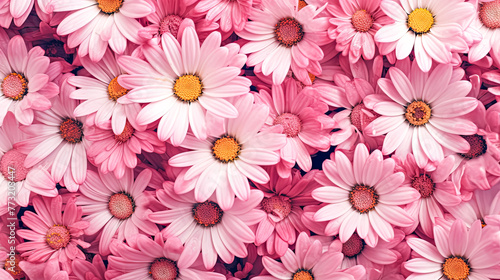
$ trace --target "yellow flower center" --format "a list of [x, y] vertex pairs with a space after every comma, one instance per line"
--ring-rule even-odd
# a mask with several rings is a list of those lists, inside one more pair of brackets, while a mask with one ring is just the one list
[[434, 23], [434, 18], [432, 14], [429, 10], [422, 8], [417, 8], [410, 13], [408, 17], [408, 27], [412, 29], [415, 33], [419, 34], [423, 34], [429, 32]]
[[308, 270], [299, 269], [293, 276], [293, 280], [314, 280], [314, 278], [311, 272]]
[[199, 77], [195, 75], [185, 75], [178, 77], [174, 84], [174, 94], [181, 100], [187, 102], [192, 102], [197, 100], [201, 96], [203, 87], [201, 81]]
[[115, 101], [121, 97], [127, 94], [129, 90], [126, 89], [121, 86], [117, 81], [118, 77], [116, 77], [112, 79], [108, 85], [108, 95], [110, 100], [114, 100]]
[[405, 117], [409, 123], [416, 126], [420, 126], [426, 124], [429, 120], [431, 116], [431, 109], [429, 105], [422, 101], [413, 101], [412, 103], [407, 106], [406, 110]]
[[443, 274], [450, 280], [463, 280], [468, 279], [468, 277], [470, 273], [470, 268], [466, 261], [462, 258], [460, 257], [451, 257], [446, 259], [444, 264], [443, 265]]
[[309, 77], [312, 83], [313, 82], [314, 82], [316, 78], [316, 76], [314, 74], [308, 73]]
[[16, 73], [11, 73], [4, 78], [1, 87], [2, 91], [5, 96], [14, 100], [19, 100], [23, 99], [24, 95], [26, 95], [28, 91], [28, 83], [24, 76], [20, 74]]
[[66, 226], [60, 225], [54, 225], [47, 231], [46, 236], [46, 241], [47, 243], [52, 249], [57, 250], [65, 247], [69, 244], [71, 237], [71, 235], [69, 231]]
[[118, 12], [123, 3], [123, 0], [97, 0], [98, 6], [99, 8], [103, 13], [110, 14], [117, 12]]
[[240, 152], [241, 148], [240, 144], [233, 137], [227, 136], [223, 136], [215, 141], [212, 148], [213, 154], [215, 158], [222, 162], [226, 163], [235, 160], [238, 156]]

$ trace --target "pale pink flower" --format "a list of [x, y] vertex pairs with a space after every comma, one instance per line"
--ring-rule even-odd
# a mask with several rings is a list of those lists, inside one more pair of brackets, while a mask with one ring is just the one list
[[18, 27], [22, 26], [28, 17], [30, 13], [34, 6], [35, 0], [9, 0], [3, 1], [0, 5], [0, 26], [4, 28], [9, 28], [12, 22]]
[[196, 5], [194, 9], [197, 12], [202, 13], [206, 13], [206, 20], [213, 22], [218, 22], [222, 31], [224, 32], [237, 31], [241, 31], [247, 22], [253, 4], [253, 0], [235, 0], [237, 1], [229, 0], [201, 0]]
[[63, 212], [62, 209], [63, 205], [61, 195], [54, 198], [36, 197], [32, 199], [36, 214], [30, 211], [25, 212], [21, 219], [30, 230], [26, 229], [21, 229], [17, 230], [17, 234], [28, 241], [17, 245], [17, 249], [21, 252], [23, 257], [27, 257], [27, 261], [38, 263], [46, 261], [50, 259], [57, 259], [62, 265], [64, 270], [71, 270], [71, 260], [76, 258], [85, 259], [85, 255], [78, 246], [82, 248], [87, 248], [91, 245], [83, 241], [82, 237], [85, 229], [89, 227], [89, 222], [81, 220], [81, 208], [77, 207], [73, 197], [66, 203]]
[[403, 186], [415, 188], [421, 195], [420, 199], [409, 204], [405, 209], [415, 218], [415, 223], [410, 227], [404, 230], [408, 233], [413, 232], [420, 224], [420, 228], [424, 234], [431, 238], [433, 237], [433, 229], [436, 217], [443, 218], [444, 214], [443, 207], [457, 205], [462, 202], [455, 184], [449, 179], [454, 167], [454, 158], [449, 156], [437, 163], [435, 170], [429, 172], [423, 169], [419, 168], [412, 154], [408, 154], [406, 159], [396, 159], [398, 165], [398, 169], [405, 174], [405, 179]]
[[156, 234], [158, 230], [157, 226], [153, 223], [145, 219], [145, 213], [152, 198], [144, 191], [149, 183], [151, 176], [151, 170], [145, 170], [140, 173], [134, 181], [133, 169], [126, 169], [124, 176], [120, 179], [116, 179], [113, 174], [107, 174], [97, 173], [89, 170], [87, 173], [87, 179], [80, 187], [81, 195], [77, 197], [76, 204], [80, 206], [83, 210], [84, 220], [89, 222], [90, 226], [86, 229], [85, 233], [91, 235], [102, 231], [99, 242], [99, 252], [102, 254], [109, 254], [109, 247], [113, 237], [117, 234], [118, 241], [128, 240], [137, 233], [142, 232], [152, 235]]
[[189, 25], [194, 25], [196, 32], [202, 41], [212, 32], [218, 29], [219, 25], [204, 18], [206, 11], [200, 13], [196, 11], [196, 0], [154, 0], [155, 8], [156, 6], [155, 12], [147, 16], [147, 18], [150, 24], [144, 27], [139, 30], [139, 36], [148, 39], [155, 39], [161, 46], [161, 41], [160, 40], [163, 34], [168, 33], [172, 34], [176, 38], [180, 38], [182, 29]]
[[301, 207], [311, 204], [318, 204], [311, 196], [311, 191], [320, 186], [314, 179], [318, 170], [311, 171], [302, 177], [299, 170], [293, 169], [290, 176], [285, 179], [280, 177], [275, 167], [269, 169], [270, 171], [270, 182], [267, 184], [255, 184], [256, 187], [264, 192], [264, 197], [261, 203], [261, 207], [268, 215], [258, 223], [255, 243], [259, 248], [259, 255], [272, 255], [283, 256], [290, 245], [295, 244], [298, 233], [308, 231], [301, 221], [303, 211]]
[[312, 167], [312, 162], [311, 155], [319, 151], [326, 152], [330, 147], [330, 131], [332, 130], [334, 121], [325, 114], [328, 110], [328, 105], [318, 98], [319, 93], [316, 89], [309, 87], [300, 90], [293, 78], [287, 78], [283, 84], [279, 85], [273, 85], [271, 93], [266, 90], [261, 90], [259, 94], [256, 94], [256, 102], [264, 104], [269, 107], [269, 115], [263, 130], [273, 130], [277, 127], [282, 128], [282, 133], [286, 135], [286, 144], [280, 151], [281, 160], [277, 165], [279, 173], [281, 177], [286, 177], [290, 175], [290, 169], [297, 163], [300, 168], [306, 172], [310, 171]]
[[327, 17], [316, 17], [326, 7], [324, 6], [319, 9], [312, 5], [308, 5], [298, 11], [297, 1], [287, 0], [277, 2], [273, 0], [262, 0], [261, 9], [253, 8], [249, 17], [250, 21], [246, 23], [245, 28], [236, 34], [249, 41], [242, 47], [241, 52], [249, 55], [246, 65], [255, 67], [266, 76], [272, 74], [273, 84], [278, 85], [283, 82], [290, 68], [298, 79], [305, 84], [310, 85], [311, 81], [308, 74], [321, 75], [321, 67], [319, 62], [324, 56], [323, 52], [319, 46], [327, 44], [330, 40], [326, 33], [328, 22]]
[[388, 72], [389, 78], [382, 78], [377, 81], [384, 94], [378, 94], [370, 95], [364, 98], [364, 105], [381, 115], [367, 126], [364, 131], [370, 136], [378, 136], [386, 134], [382, 149], [383, 155], [388, 155], [395, 151], [398, 158], [406, 158], [407, 154], [412, 152], [419, 167], [423, 168], [429, 162], [440, 162], [444, 157], [443, 148], [459, 153], [466, 153], [470, 147], [466, 140], [459, 135], [471, 135], [477, 132], [477, 126], [463, 116], [475, 109], [478, 103], [477, 99], [467, 96], [471, 89], [471, 82], [464, 80], [460, 80], [464, 74], [463, 69], [454, 69], [450, 64], [439, 64], [430, 74], [424, 73], [414, 61], [407, 69], [407, 73], [396, 67], [391, 67]]
[[355, 233], [343, 244], [339, 239], [335, 239], [330, 245], [328, 249], [344, 253], [344, 257], [340, 268], [343, 269], [349, 268], [358, 265], [362, 265], [365, 267], [367, 274], [367, 279], [380, 279], [382, 273], [388, 266], [399, 263], [399, 266], [403, 260], [403, 254], [399, 251], [403, 245], [407, 247], [408, 254], [410, 250], [404, 241], [406, 235], [403, 231], [395, 229], [395, 238], [388, 242], [382, 240], [377, 243], [377, 246], [373, 247], [367, 246], [364, 240], [362, 239]]
[[458, 219], [453, 224], [449, 231], [440, 226], [434, 227], [435, 245], [418, 238], [408, 238], [407, 243], [414, 251], [418, 255], [404, 264], [405, 268], [413, 273], [406, 279], [412, 280], [467, 279], [496, 279], [500, 278], [500, 270], [498, 265], [500, 262], [500, 243], [495, 239], [494, 230], [488, 227], [482, 228], [479, 220], [473, 223], [469, 231], [462, 220]]
[[336, 49], [342, 52], [342, 56], [348, 56], [351, 63], [357, 62], [362, 55], [365, 60], [371, 60], [375, 55], [376, 46], [373, 38], [378, 30], [384, 25], [391, 23], [391, 20], [384, 14], [380, 8], [380, 0], [337, 1], [327, 6], [328, 11], [334, 16], [329, 20], [332, 25], [328, 30], [329, 37], [336, 40]]
[[57, 63], [50, 63], [50, 59], [44, 56], [44, 50], [39, 47], [34, 47], [28, 52], [24, 39], [20, 36], [15, 36], [8, 42], [7, 53], [0, 50], [0, 77], [4, 80], [1, 82], [0, 101], [0, 126], [8, 111], [13, 112], [20, 123], [24, 125], [29, 125], [33, 122], [34, 116], [34, 111], [42, 111], [50, 109], [52, 104], [49, 99], [55, 96], [59, 93], [59, 87], [52, 80], [61, 73], [61, 66]]
[[500, 0], [473, 0], [475, 1], [470, 1], [475, 7], [478, 12], [473, 15], [473, 19], [471, 25], [471, 27], [479, 31], [482, 36], [482, 40], [477, 43], [472, 45], [468, 54], [468, 58], [471, 63], [477, 62], [483, 58], [489, 53], [498, 64], [500, 61], [500, 48], [496, 42], [500, 36], [500, 19], [498, 15], [500, 11]]
[[[14, 144], [26, 138], [24, 134], [19, 130], [18, 125], [12, 113], [8, 113], [3, 124], [0, 128], [0, 197], [6, 198], [0, 202], [0, 215], [7, 214], [9, 203], [12, 208], [13, 203], [23, 207], [27, 207], [30, 201], [30, 196], [32, 192], [49, 197], [54, 197], [58, 195], [56, 187], [56, 183], [46, 169], [40, 166], [36, 166], [32, 168], [27, 168], [23, 165], [27, 155], [12, 147]], [[15, 200], [10, 199], [9, 192], [14, 192]]]
[[162, 232], [165, 238], [178, 237], [185, 246], [190, 249], [191, 254], [201, 254], [205, 268], [210, 269], [214, 267], [218, 256], [226, 263], [232, 263], [235, 257], [243, 258], [247, 256], [247, 249], [244, 243], [254, 243], [255, 235], [250, 226], [254, 225], [265, 217], [265, 213], [257, 208], [263, 197], [263, 193], [258, 190], [251, 190], [247, 201], [236, 199], [234, 206], [226, 210], [222, 210], [218, 201], [214, 196], [203, 202], [196, 200], [192, 191], [178, 196], [173, 189], [173, 183], [166, 181], [163, 189], [157, 191], [158, 200], [169, 209], [149, 214], [149, 219], [156, 223], [168, 225]]
[[272, 275], [266, 276], [257, 276], [251, 279], [258, 280], [271, 280], [280, 279], [284, 280], [311, 279], [319, 280], [346, 279], [362, 280], [366, 272], [364, 267], [360, 265], [355, 266], [347, 270], [343, 271], [339, 268], [342, 262], [343, 257], [342, 253], [331, 250], [323, 252], [321, 242], [317, 240], [312, 240], [304, 232], [299, 235], [294, 252], [290, 249], [280, 258], [282, 262], [278, 262], [268, 256], [264, 256], [262, 260], [265, 268]]
[[72, 11], [58, 24], [57, 33], [62, 36], [68, 35], [68, 47], [73, 48], [79, 46], [78, 53], [81, 57], [89, 55], [91, 60], [95, 62], [99, 61], [104, 55], [109, 45], [114, 52], [121, 54], [125, 51], [128, 41], [138, 44], [142, 43], [137, 32], [143, 27], [137, 20], [150, 14], [155, 11], [154, 7], [149, 1], [135, 0], [129, 0], [125, 1], [121, 0], [112, 1], [104, 0], [86, 0], [75, 2], [71, 0], [54, 0], [49, 2], [45, 8], [46, 12], [65, 12]]
[[78, 88], [76, 91], [71, 92], [70, 98], [84, 101], [76, 107], [74, 112], [76, 117], [87, 116], [87, 123], [105, 129], [111, 127], [114, 133], [118, 135], [122, 133], [128, 121], [134, 128], [142, 130], [146, 128], [136, 124], [137, 115], [141, 109], [141, 105], [136, 103], [126, 104], [121, 104], [116, 101], [126, 95], [129, 91], [120, 85], [117, 78], [126, 72], [117, 64], [116, 56], [112, 51], [108, 49], [100, 62], [94, 62], [87, 57], [81, 57], [80, 61], [84, 67], [94, 77], [78, 76], [73, 76], [68, 79], [68, 83]]
[[414, 50], [416, 62], [422, 71], [427, 72], [431, 69], [433, 59], [437, 63], [448, 64], [452, 62], [453, 53], [464, 52], [468, 52], [468, 46], [463, 34], [470, 21], [470, 18], [476, 10], [472, 4], [464, 1], [451, 1], [431, 0], [424, 1], [414, 0], [382, 0], [381, 5], [381, 10], [395, 22], [384, 26], [375, 34], [375, 41], [381, 43], [379, 50], [383, 56], [395, 50], [396, 57], [400, 60], [409, 56], [412, 50]]
[[152, 280], [163, 279], [190, 280], [194, 279], [215, 280], [226, 280], [224, 275], [214, 272], [206, 271], [197, 260], [199, 253], [188, 246], [183, 246], [179, 238], [175, 237], [164, 238], [161, 234], [157, 234], [153, 240], [143, 234], [139, 234], [134, 237], [134, 242], [126, 244], [122, 243], [116, 246], [114, 250], [113, 255], [109, 257], [109, 271], [105, 273], [114, 275], [106, 278], [113, 280]]
[[184, 193], [194, 189], [195, 198], [199, 202], [204, 202], [215, 192], [218, 202], [223, 210], [230, 209], [234, 202], [234, 195], [245, 202], [249, 197], [250, 189], [249, 179], [257, 183], [264, 184], [269, 181], [269, 174], [260, 166], [267, 166], [276, 164], [280, 161], [279, 150], [285, 145], [286, 135], [272, 132], [259, 132], [270, 113], [268, 107], [262, 104], [253, 104], [253, 95], [248, 94], [239, 98], [235, 103], [239, 116], [233, 119], [226, 119], [223, 131], [213, 131], [206, 140], [200, 140], [189, 134], [181, 146], [193, 150], [177, 154], [169, 159], [169, 165], [176, 167], [184, 167], [185, 171], [176, 179], [175, 188], [176, 193]]
[[229, 44], [220, 48], [221, 40], [220, 33], [214, 32], [205, 40], [201, 47], [196, 31], [191, 25], [183, 29], [181, 44], [169, 33], [162, 36], [163, 51], [156, 44], [143, 46], [143, 51], [146, 61], [132, 56], [121, 56], [118, 61], [121, 67], [130, 74], [120, 76], [118, 82], [126, 88], [131, 89], [129, 93], [117, 102], [122, 103], [132, 102], [143, 103], [149, 103], [138, 113], [137, 120], [138, 125], [146, 125], [160, 119], [158, 126], [158, 138], [164, 142], [168, 139], [176, 146], [180, 145], [186, 136], [189, 127], [198, 139], [204, 140], [207, 136], [207, 123], [215, 116], [226, 118], [234, 118], [238, 115], [238, 111], [226, 98], [245, 94], [249, 92], [250, 81], [246, 78], [239, 76], [241, 68], [245, 64], [246, 56], [238, 53], [240, 47], [236, 44]]
[[341, 150], [334, 153], [334, 160], [324, 160], [323, 165], [324, 174], [317, 177], [318, 182], [325, 187], [316, 188], [312, 193], [313, 198], [326, 204], [314, 214], [314, 221], [329, 221], [325, 231], [326, 235], [339, 235], [340, 241], [345, 242], [353, 235], [354, 231], [372, 247], [377, 245], [379, 237], [388, 242], [394, 238], [394, 232], [393, 225], [403, 227], [413, 225], [413, 219], [401, 206], [419, 199], [420, 195], [414, 188], [403, 186], [404, 176], [402, 172], [394, 172], [395, 164], [394, 159], [384, 159], [379, 149], [369, 154], [367, 147], [363, 144], [358, 144], [354, 152], [354, 157], [352, 163]]
[[150, 153], [158, 153], [160, 154], [165, 152], [165, 143], [158, 139], [156, 133], [152, 130], [139, 131], [134, 129], [130, 123], [126, 122], [123, 132], [119, 134], [115, 134], [110, 130], [105, 130], [95, 127], [87, 135], [87, 139], [93, 142], [88, 149], [88, 157], [94, 164], [100, 167], [100, 171], [104, 173], [113, 172], [116, 177], [120, 178], [124, 175], [127, 168], [135, 168], [138, 162], [137, 155], [144, 151]]
[[87, 127], [83, 118], [78, 118], [74, 116], [73, 111], [77, 105], [77, 101], [69, 99], [69, 94], [76, 89], [67, 83], [67, 78], [73, 75], [68, 73], [60, 77], [61, 94], [55, 100], [51, 109], [43, 112], [36, 112], [36, 119], [40, 122], [20, 129], [30, 137], [23, 141], [17, 143], [13, 146], [22, 152], [27, 154], [25, 161], [25, 167], [30, 168], [39, 163], [50, 168], [53, 179], [63, 185], [69, 190], [73, 192], [77, 191], [80, 184], [84, 183], [87, 167], [87, 161], [86, 148], [88, 144], [85, 136]]
[[496, 96], [500, 96], [500, 70], [496, 70], [488, 71], [482, 74], [481, 76], [489, 85], [487, 89], [488, 91]]

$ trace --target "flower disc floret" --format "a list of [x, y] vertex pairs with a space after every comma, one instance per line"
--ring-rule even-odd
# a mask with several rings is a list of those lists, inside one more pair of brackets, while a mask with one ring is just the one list
[[434, 17], [432, 13], [428, 10], [424, 8], [417, 8], [410, 13], [408, 17], [408, 27], [412, 29], [415, 33], [419, 34], [423, 34], [429, 32], [434, 23]]

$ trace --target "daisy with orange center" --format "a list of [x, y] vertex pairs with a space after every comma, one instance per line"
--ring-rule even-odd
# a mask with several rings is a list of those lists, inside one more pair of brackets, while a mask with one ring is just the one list
[[314, 220], [318, 222], [328, 221], [325, 231], [326, 235], [330, 236], [338, 234], [341, 242], [345, 242], [353, 235], [354, 231], [371, 247], [377, 246], [379, 238], [389, 243], [394, 237], [393, 226], [411, 226], [414, 220], [401, 206], [416, 200], [421, 196], [416, 190], [410, 187], [401, 186], [404, 179], [403, 173], [394, 171], [395, 164], [393, 159], [383, 159], [381, 151], [377, 150], [369, 154], [365, 144], [358, 144], [354, 152], [354, 157], [352, 162], [340, 151], [336, 151], [334, 159], [323, 161], [323, 173], [316, 179], [324, 186], [314, 190], [312, 194], [313, 198], [325, 204], [314, 215]]

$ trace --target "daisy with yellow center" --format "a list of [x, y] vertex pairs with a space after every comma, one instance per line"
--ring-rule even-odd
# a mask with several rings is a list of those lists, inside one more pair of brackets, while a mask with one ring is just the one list
[[465, 53], [469, 51], [467, 45], [467, 39], [464, 34], [470, 22], [470, 19], [476, 10], [470, 2], [463, 0], [458, 1], [452, 5], [445, 1], [437, 0], [431, 0], [423, 2], [416, 0], [401, 0], [393, 1], [383, 0], [381, 3], [381, 8], [386, 15], [392, 19], [395, 23], [386, 25], [376, 32], [374, 39], [381, 44], [380, 51], [383, 56], [394, 51], [398, 60], [406, 58], [413, 50], [415, 54], [415, 58], [421, 70], [425, 72], [429, 72], [434, 61], [438, 63], [447, 64], [451, 63], [453, 53]]
[[175, 186], [175, 192], [182, 193], [194, 189], [195, 198], [199, 202], [203, 202], [209, 199], [214, 192], [221, 210], [227, 210], [233, 205], [235, 196], [242, 200], [246, 200], [250, 192], [250, 187], [248, 179], [258, 183], [264, 184], [269, 180], [269, 176], [261, 166], [274, 165], [280, 160], [279, 149], [286, 144], [286, 135], [275, 133], [257, 133], [263, 126], [267, 118], [269, 110], [267, 106], [254, 104], [253, 95], [249, 94], [239, 98], [235, 104], [240, 115], [236, 118], [226, 120], [226, 131], [220, 136], [210, 136], [205, 140], [199, 140], [191, 134], [187, 134], [186, 141], [180, 146], [193, 150], [186, 152], [180, 153], [169, 159], [170, 166], [187, 168], [181, 173], [179, 181]]
[[[179, 146], [184, 140], [188, 131], [192, 131], [196, 138], [204, 141], [207, 137], [207, 114], [225, 118], [236, 118], [239, 113], [234, 106], [226, 98], [242, 95], [249, 92], [250, 82], [247, 78], [240, 77], [240, 70], [246, 60], [245, 56], [236, 52], [227, 52], [225, 48], [221, 48], [221, 37], [219, 33], [211, 33], [201, 46], [196, 30], [192, 26], [184, 29], [180, 44], [171, 33], [164, 33], [161, 38], [162, 48], [156, 45], [144, 45], [144, 51], [145, 61], [133, 56], [122, 56], [118, 61], [121, 67], [128, 73], [119, 77], [118, 82], [131, 90], [117, 102], [121, 104], [130, 104], [149, 103], [141, 109], [136, 118], [137, 124], [145, 126], [159, 119], [158, 130], [158, 138], [162, 141], [169, 141], [175, 146]], [[231, 46], [239, 48], [236, 44]]]

